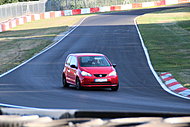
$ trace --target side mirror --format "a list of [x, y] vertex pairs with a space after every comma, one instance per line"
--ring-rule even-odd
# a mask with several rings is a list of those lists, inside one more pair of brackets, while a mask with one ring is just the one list
[[76, 69], [78, 68], [74, 65], [70, 65], [71, 68], [76, 68]]
[[116, 64], [112, 64], [112, 65], [115, 69], [116, 65]]

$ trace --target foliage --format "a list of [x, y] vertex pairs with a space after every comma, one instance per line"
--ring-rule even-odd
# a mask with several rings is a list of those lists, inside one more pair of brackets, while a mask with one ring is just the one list
[[22, 2], [35, 1], [39, 1], [37, 0], [0, 0], [0, 5], [11, 3]]

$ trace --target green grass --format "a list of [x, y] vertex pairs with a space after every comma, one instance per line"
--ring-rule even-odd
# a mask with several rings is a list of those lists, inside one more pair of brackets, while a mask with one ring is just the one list
[[[138, 18], [137, 20], [140, 30], [141, 33], [146, 46], [148, 49], [150, 56], [151, 60], [155, 70], [158, 72], [168, 72], [172, 73], [177, 80], [183, 84], [185, 84], [190, 83], [190, 8], [188, 7], [183, 7], [185, 8], [169, 9], [171, 10], [162, 11], [154, 13], [144, 15]], [[185, 86], [189, 88], [190, 88], [189, 86]]]
[[53, 43], [54, 38], [60, 33], [68, 30], [70, 26], [74, 25], [78, 22], [83, 18], [89, 16], [87, 15], [80, 15], [76, 16], [69, 16], [61, 17], [50, 19], [40, 20], [24, 24], [16, 27], [8, 31], [0, 33], [0, 74], [1, 74], [18, 65], [30, 58], [34, 55], [42, 50], [49, 45]]
[[[137, 21], [142, 35], [146, 46], [147, 47], [154, 67], [157, 72], [169, 72], [173, 74], [177, 80], [183, 84], [189, 84], [190, 82], [190, 8], [179, 8], [144, 15], [139, 17]], [[17, 27], [9, 31], [0, 33], [0, 73], [6, 72], [8, 70], [18, 65], [24, 61], [30, 58], [37, 53], [49, 45], [53, 43], [53, 39], [60, 33], [68, 30], [69, 26], [71, 26], [79, 21], [83, 18], [89, 15], [78, 15], [76, 16], [69, 16], [50, 19], [42, 20], [37, 21], [24, 24]], [[190, 88], [190, 85], [185, 86]]]
[[[0, 32], [0, 74], [1, 74], [20, 64], [33, 56], [37, 53], [38, 53], [46, 47], [51, 44], [54, 43], [54, 38], [60, 35], [58, 34], [68, 30], [70, 26], [72, 26], [84, 18], [92, 15], [101, 14], [101, 12], [98, 12], [98, 13], [82, 15], [66, 16], [56, 18], [40, 20], [24, 24], [16, 27], [8, 31], [4, 32]], [[109, 12], [105, 12], [103, 13], [107, 13]]]

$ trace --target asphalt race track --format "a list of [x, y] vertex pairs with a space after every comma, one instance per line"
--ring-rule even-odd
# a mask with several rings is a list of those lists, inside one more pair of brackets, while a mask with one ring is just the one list
[[[134, 23], [134, 18], [140, 15], [151, 12], [170, 8], [166, 8], [148, 9], [127, 11], [123, 12], [117, 12], [89, 17], [75, 30], [58, 44], [49, 50], [12, 72], [0, 78], [0, 103], [23, 106], [41, 108], [64, 109], [95, 110], [121, 111], [150, 112], [167, 112], [186, 113], [190, 113], [190, 100], [183, 99], [170, 94], [164, 91], [153, 75], [149, 67], [136, 29]], [[116, 68], [119, 75], [120, 85], [119, 91], [114, 92], [109, 89], [95, 89], [77, 90], [74, 88], [62, 88], [61, 75], [66, 56], [70, 53], [81, 53], [84, 52], [93, 52], [105, 54], [112, 62], [117, 64]]]

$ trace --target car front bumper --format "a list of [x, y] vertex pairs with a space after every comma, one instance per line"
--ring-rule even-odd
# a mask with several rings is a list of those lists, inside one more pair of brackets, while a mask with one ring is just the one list
[[[84, 87], [114, 87], [118, 86], [119, 82], [118, 84], [118, 76], [100, 77], [102, 78], [98, 77], [93, 77], [95, 76], [91, 77], [85, 76], [80, 78], [81, 86]], [[106, 81], [100, 82], [95, 81], [98, 79], [106, 79]]]

